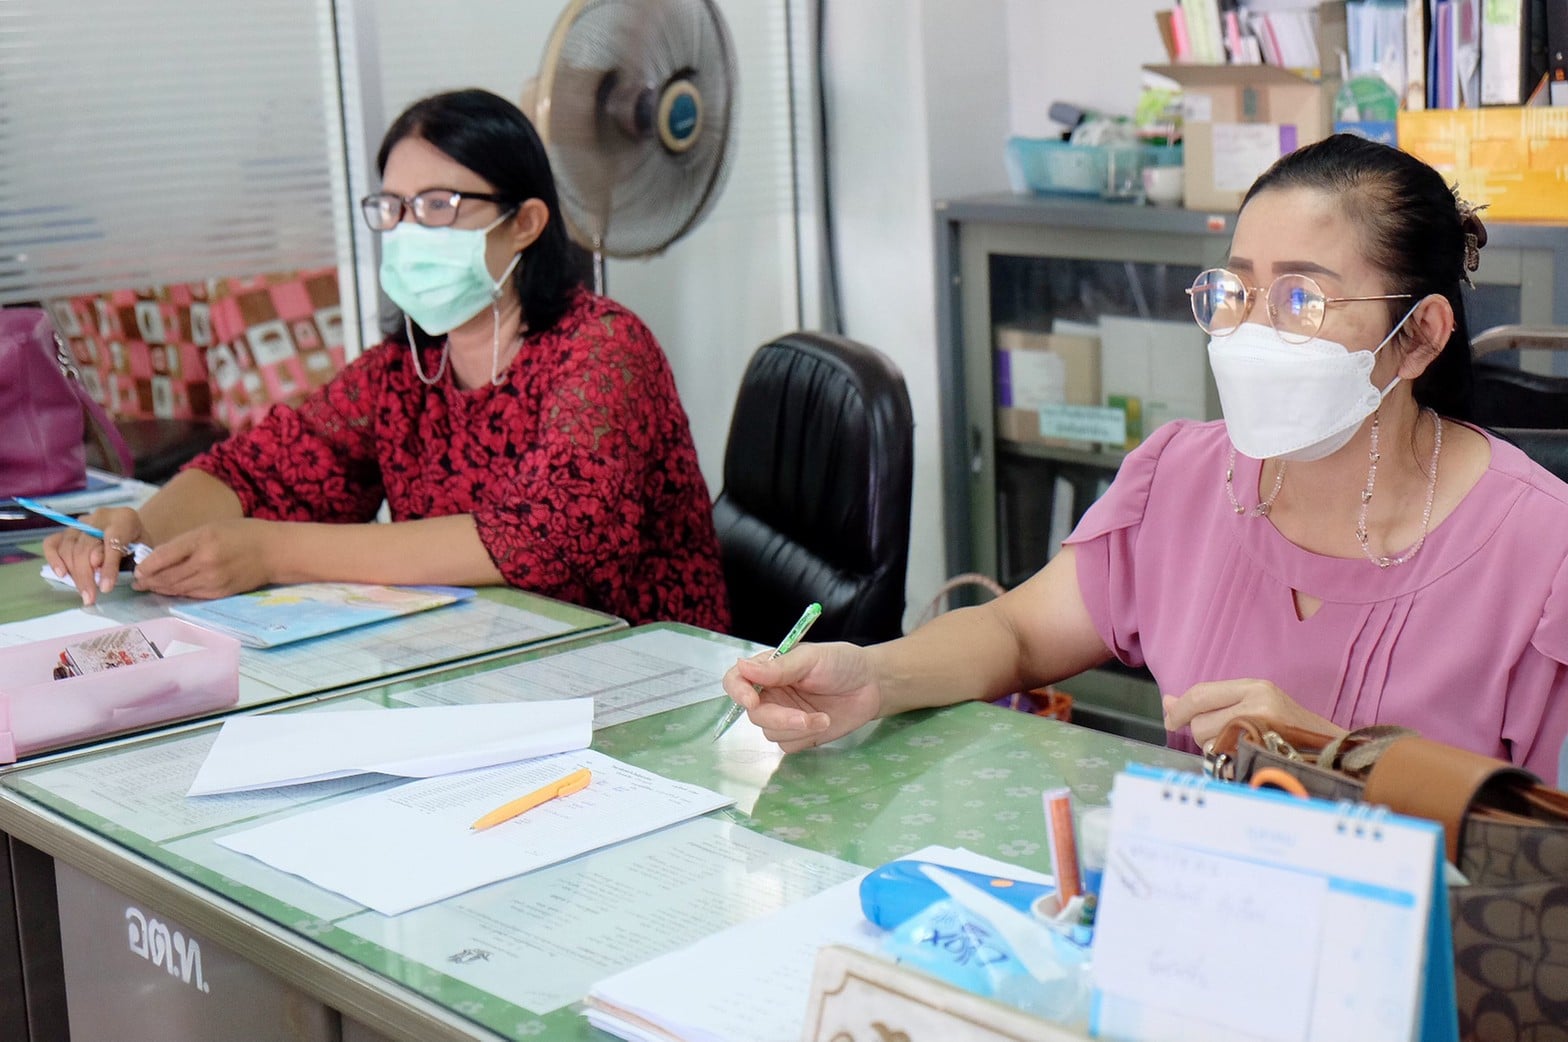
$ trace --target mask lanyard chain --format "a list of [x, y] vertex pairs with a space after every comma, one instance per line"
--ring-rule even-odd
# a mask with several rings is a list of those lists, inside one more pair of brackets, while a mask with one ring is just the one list
[[425, 386], [433, 386], [441, 380], [446, 370], [449, 358], [450, 344], [448, 339], [443, 344], [440, 366], [434, 377], [427, 378], [421, 366], [418, 354], [418, 349], [414, 336], [411, 320], [405, 311], [404, 320], [412, 361], [418, 377]]
[[[491, 304], [493, 319], [492, 358], [492, 370], [490, 376], [490, 385], [499, 386], [506, 381], [500, 370], [499, 351], [499, 327], [500, 319], [499, 298], [506, 281], [520, 262], [522, 253], [515, 254], [511, 262], [497, 281]], [[518, 336], [519, 341], [527, 331], [526, 322], [520, 314]]]

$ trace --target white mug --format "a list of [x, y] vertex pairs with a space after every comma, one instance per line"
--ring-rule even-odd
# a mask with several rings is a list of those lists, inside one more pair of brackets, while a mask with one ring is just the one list
[[1153, 166], [1144, 168], [1142, 172], [1142, 179], [1145, 196], [1149, 202], [1159, 205], [1179, 205], [1183, 202], [1184, 182], [1183, 168], [1179, 166]]

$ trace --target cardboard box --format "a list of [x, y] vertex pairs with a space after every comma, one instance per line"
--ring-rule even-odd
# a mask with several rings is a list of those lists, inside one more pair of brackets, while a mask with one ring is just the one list
[[1503, 107], [1398, 113], [1398, 146], [1436, 168], [1449, 182], [1458, 184], [1460, 194], [1473, 205], [1487, 205], [1483, 220], [1568, 220], [1568, 107]]
[[1333, 80], [1314, 80], [1285, 69], [1264, 65], [1209, 65], [1179, 64], [1145, 66], [1180, 83], [1183, 92], [1184, 202], [1185, 208], [1234, 212], [1248, 187], [1269, 165], [1288, 152], [1327, 136], [1332, 122], [1332, 100], [1339, 84]]
[[1127, 449], [1135, 447], [1143, 437], [1172, 418], [1207, 420], [1221, 417], [1218, 393], [1207, 360], [1208, 336], [1193, 323], [1103, 315], [1100, 319], [1101, 381], [1106, 404], [1124, 409], [1127, 419]]
[[1041, 433], [1041, 411], [1062, 406], [1097, 406], [1100, 402], [1099, 338], [1076, 334], [1056, 334], [1014, 327], [999, 327], [996, 332], [996, 430], [998, 438], [1059, 447], [1084, 443], [1059, 437], [1047, 437]]

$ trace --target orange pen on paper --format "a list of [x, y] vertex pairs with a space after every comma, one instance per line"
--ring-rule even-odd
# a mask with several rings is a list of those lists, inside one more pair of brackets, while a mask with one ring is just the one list
[[528, 794], [511, 801], [483, 815], [471, 825], [471, 830], [483, 830], [508, 821], [550, 800], [577, 792], [587, 787], [591, 779], [591, 772], [587, 767], [579, 769]]

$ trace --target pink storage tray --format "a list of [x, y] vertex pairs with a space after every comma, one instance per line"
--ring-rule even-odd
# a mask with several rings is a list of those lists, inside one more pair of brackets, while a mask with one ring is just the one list
[[26, 755], [83, 741], [211, 712], [238, 702], [238, 641], [171, 616], [137, 623], [142, 632], [160, 650], [177, 640], [200, 648], [173, 657], [60, 680], [53, 679], [52, 672], [65, 645], [90, 636], [87, 632], [0, 649], [0, 763], [10, 763]]

